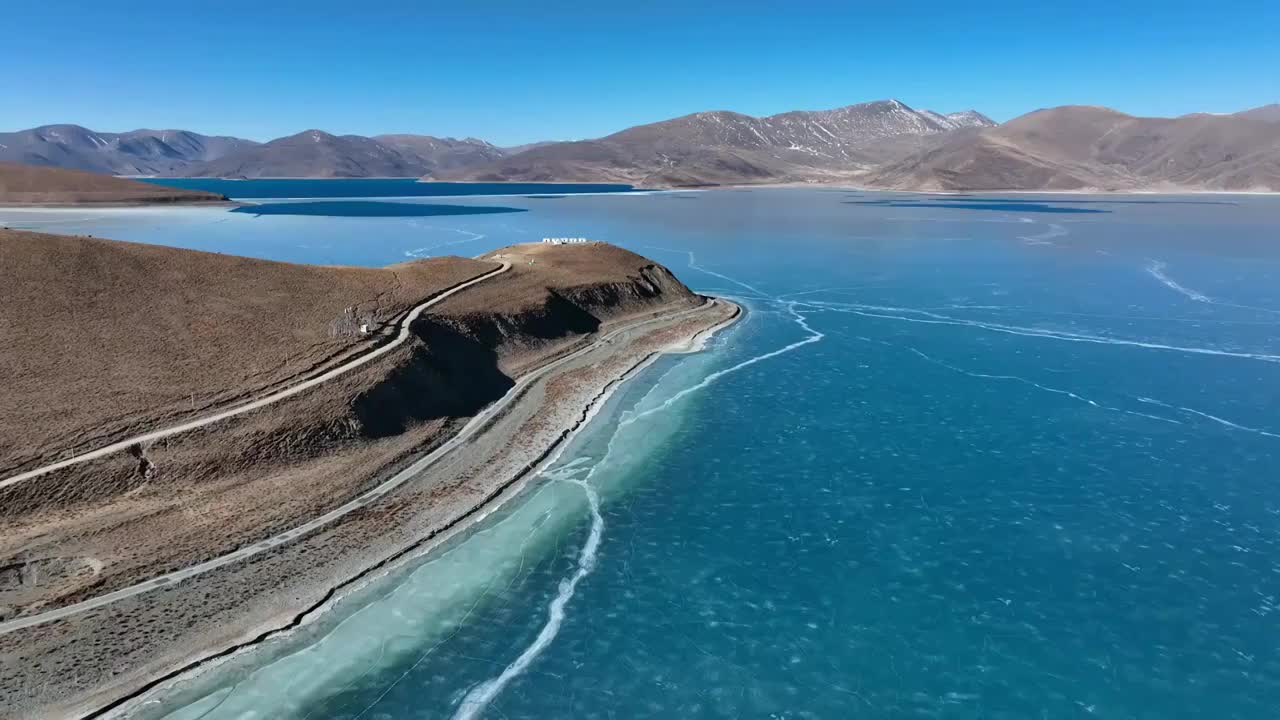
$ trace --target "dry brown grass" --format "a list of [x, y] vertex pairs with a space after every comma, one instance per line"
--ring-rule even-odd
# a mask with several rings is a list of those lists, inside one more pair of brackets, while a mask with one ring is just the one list
[[358, 333], [359, 322], [388, 326], [411, 307], [444, 288], [492, 270], [492, 263], [454, 257], [431, 259], [383, 268], [305, 266], [125, 242], [0, 230], [0, 338], [0, 472], [58, 453], [94, 444], [269, 388], [297, 377], [372, 341]]
[[[188, 414], [193, 387], [209, 404], [222, 404], [352, 349], [351, 339], [330, 334], [347, 307], [388, 323], [433, 291], [491, 270], [496, 259], [510, 261], [513, 269], [475, 285], [429, 309], [412, 327], [413, 339], [376, 361], [274, 405], [155, 443], [143, 450], [155, 473], [142, 472], [137, 459], [124, 452], [53, 472], [0, 491], [0, 567], [16, 568], [0, 586], [0, 617], [82, 599], [243, 547], [338, 506], [438, 442], [511, 387], [514, 376], [584, 344], [592, 334], [625, 319], [698, 306], [702, 301], [653, 261], [612, 246], [516, 246], [491, 253], [490, 261], [443, 258], [378, 269], [301, 266], [122, 242], [22, 233], [0, 233], [0, 286], [13, 289], [0, 309], [0, 333], [15, 342], [0, 347], [0, 395], [0, 435], [9, 463], [40, 464], [75, 450], [97, 447], [108, 430], [114, 437], [155, 429]], [[21, 569], [56, 566], [76, 571], [38, 586], [21, 582]], [[491, 440], [499, 445], [528, 441], [517, 437]], [[624, 352], [610, 347], [604, 357]]]
[[[387, 566], [388, 558], [411, 548], [421, 548], [446, 527], [456, 523], [487, 497], [517, 489], [508, 485], [529, 462], [583, 417], [583, 408], [599, 394], [600, 384], [618, 376], [664, 343], [678, 341], [729, 316], [733, 309], [722, 305], [628, 332], [628, 340], [603, 346], [535, 384], [527, 399], [497, 417], [493, 428], [433, 472], [321, 530], [237, 564], [115, 603], [78, 617], [0, 636], [0, 706], [19, 708], [33, 717], [80, 717], [137, 691], [142, 685], [210, 653], [228, 650], [268, 627], [282, 627], [337, 588], [339, 593]], [[167, 524], [164, 510], [142, 513], [132, 525], [133, 539], [123, 537], [119, 523], [41, 549], [36, 542], [25, 556], [38, 563], [52, 554], [69, 559], [86, 552], [104, 564], [101, 583], [78, 594], [100, 594], [120, 585], [122, 574], [153, 573], [166, 562], [180, 562], [183, 543], [212, 554], [231, 530], [243, 530], [247, 520], [276, 508], [264, 494], [291, 502], [320, 483], [332, 489], [331, 478], [309, 471], [277, 476], [282, 489], [272, 493], [241, 489], [233, 496], [242, 506], [221, 505], [215, 516], [144, 487], [142, 494], [174, 506]], [[141, 495], [127, 498], [137, 513]], [[125, 541], [113, 548], [109, 538]], [[360, 459], [344, 454], [343, 461]]]
[[0, 204], [140, 204], [226, 201], [224, 196], [209, 192], [166, 187], [113, 176], [74, 170], [36, 166], [0, 161]]

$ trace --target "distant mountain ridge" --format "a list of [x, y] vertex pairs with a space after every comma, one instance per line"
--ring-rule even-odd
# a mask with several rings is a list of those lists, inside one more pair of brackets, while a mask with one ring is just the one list
[[994, 121], [975, 111], [946, 114], [915, 110], [897, 100], [884, 100], [819, 111], [793, 111], [760, 118], [730, 111], [701, 112], [623, 130], [600, 139], [546, 144], [500, 158], [484, 166], [464, 168], [439, 178], [487, 181], [625, 182], [645, 186], [711, 185], [750, 182], [847, 179], [855, 172], [876, 165], [883, 157], [883, 148], [873, 147], [884, 140], [909, 149], [913, 140], [964, 128], [995, 126]]
[[252, 141], [234, 137], [208, 136], [184, 130], [155, 130], [143, 129], [122, 133], [105, 133], [93, 131], [77, 125], [62, 124], [45, 126], [14, 132], [0, 133], [0, 160], [28, 164], [122, 175], [171, 175], [192, 164], [214, 160], [232, 152], [258, 144]]
[[403, 134], [385, 134], [372, 137], [373, 139], [406, 155], [415, 158], [426, 170], [418, 175], [431, 173], [437, 171], [472, 166], [497, 159], [505, 155], [506, 151], [483, 140], [472, 138], [443, 138], [425, 135]]
[[209, 136], [185, 130], [138, 130], [121, 133], [98, 132], [76, 125], [60, 124], [0, 134], [0, 161], [118, 175], [216, 177], [419, 177], [443, 169], [486, 163], [504, 155], [504, 151], [482, 140], [445, 138], [422, 135], [338, 136], [315, 129], [263, 143], [235, 137]]
[[629, 128], [598, 139], [536, 143], [504, 148], [473, 138], [454, 139], [412, 134], [336, 135], [314, 129], [264, 143], [176, 130], [139, 130], [126, 133], [98, 133], [75, 125], [53, 125], [0, 135], [0, 160], [115, 174], [248, 178], [277, 177], [421, 177], [428, 180], [625, 183], [645, 187], [707, 186], [770, 183], [840, 183], [872, 188], [933, 191], [1002, 190], [1280, 190], [1280, 105], [1274, 104], [1232, 114], [1195, 113], [1175, 118], [1141, 118], [1096, 106], [1066, 106], [1035, 111], [999, 125], [975, 110], [944, 113], [915, 109], [897, 100], [879, 100], [827, 110], [787, 112], [761, 117], [728, 111], [706, 111]]
[[181, 170], [179, 174], [195, 177], [226, 177], [247, 178], [280, 177], [351, 178], [368, 177], [420, 177], [444, 169], [484, 163], [501, 156], [501, 150], [483, 140], [444, 138], [421, 135], [339, 136], [313, 129], [258, 145], [239, 149], [210, 162], [191, 165]]
[[1236, 116], [1256, 119], [1268, 122], [1280, 122], [1280, 103], [1275, 103], [1236, 113]]
[[895, 99], [820, 111], [795, 111], [759, 118], [727, 111], [704, 112], [631, 128], [595, 141], [533, 143], [504, 149], [474, 138], [458, 139], [409, 134], [387, 134], [369, 137], [310, 130], [264, 143], [176, 130], [139, 130], [126, 133], [103, 133], [72, 125], [53, 125], [0, 135], [0, 160], [124, 175], [254, 178], [269, 177], [421, 177], [432, 179], [475, 179], [625, 182], [652, 185], [692, 185], [801, 179], [817, 173], [834, 180], [878, 163], [885, 150], [872, 144], [891, 138], [910, 150], [912, 139], [968, 127], [988, 127], [995, 123], [974, 110], [947, 114], [914, 110]]
[[193, 177], [221, 177], [244, 178], [273, 177], [403, 177], [418, 174], [419, 166], [394, 150], [370, 138], [352, 135], [337, 136], [320, 130], [308, 130], [303, 132], [239, 150], [212, 161], [183, 168], [178, 174]]
[[1183, 190], [1280, 191], [1280, 107], [1270, 106], [1228, 115], [1200, 113], [1173, 118], [1142, 118], [1095, 106], [1066, 106], [1034, 111], [993, 128], [941, 137], [929, 146], [884, 164], [858, 177], [859, 184], [890, 189], [945, 191], [986, 190]]

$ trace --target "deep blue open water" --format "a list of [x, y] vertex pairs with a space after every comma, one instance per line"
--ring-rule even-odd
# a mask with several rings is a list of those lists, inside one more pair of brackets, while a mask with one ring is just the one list
[[260, 216], [271, 215], [296, 215], [330, 217], [419, 217], [513, 213], [525, 212], [525, 209], [500, 206], [458, 205], [433, 203], [413, 203], [361, 200], [323, 200], [248, 204], [233, 208], [231, 212]]
[[490, 183], [468, 182], [426, 182], [411, 178], [295, 179], [271, 179], [237, 180], [217, 178], [139, 178], [147, 183], [220, 193], [232, 199], [310, 198], [437, 197], [549, 193], [564, 194], [630, 192], [633, 186], [622, 184], [562, 183]]
[[248, 216], [212, 209], [0, 213], [5, 223], [309, 262], [382, 264], [447, 252], [467, 255], [552, 234], [608, 239], [663, 261], [695, 289], [739, 297], [748, 315], [701, 354], [664, 358], [622, 389], [537, 483], [459, 540], [352, 598], [304, 633], [174, 690], [147, 709], [155, 717], [217, 718], [1223, 718], [1274, 719], [1280, 698], [1280, 199], [1263, 197], [977, 196], [958, 199], [786, 189], [501, 200], [522, 214], [403, 217]]

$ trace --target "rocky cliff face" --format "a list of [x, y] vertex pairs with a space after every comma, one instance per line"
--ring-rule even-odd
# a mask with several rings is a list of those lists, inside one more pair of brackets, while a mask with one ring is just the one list
[[[351, 406], [349, 427], [367, 437], [376, 438], [400, 433], [420, 422], [470, 416], [503, 395], [522, 371], [572, 347], [616, 321], [664, 308], [691, 307], [702, 301], [665, 268], [616, 247], [602, 245], [500, 250], [492, 255], [512, 262], [514, 276], [494, 285], [474, 287], [475, 295], [451, 302], [414, 323], [414, 349], [402, 354], [397, 365], [356, 397]], [[594, 265], [601, 269], [593, 273], [581, 265]]]

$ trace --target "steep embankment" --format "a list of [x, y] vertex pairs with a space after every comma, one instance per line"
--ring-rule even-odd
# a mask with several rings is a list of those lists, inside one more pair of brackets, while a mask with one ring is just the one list
[[216, 202], [227, 201], [225, 196], [210, 192], [173, 188], [89, 172], [6, 162], [0, 162], [0, 204], [67, 205], [92, 204], [150, 204]]
[[[567, 351], [617, 320], [660, 310], [697, 306], [701, 301], [664, 268], [620, 248], [595, 244], [582, 246], [519, 246], [496, 252], [489, 259], [510, 262], [513, 268], [442, 302], [412, 325], [413, 340], [358, 370], [272, 406], [146, 447], [49, 473], [0, 491], [0, 512], [7, 525], [0, 537], [0, 566], [16, 568], [0, 586], [0, 613], [26, 613], [96, 594], [244, 546], [342, 503], [415, 453], [443, 441], [459, 424], [508, 390], [519, 373]], [[22, 233], [3, 236], [4, 270], [26, 280], [0, 319], [26, 340], [4, 350], [5, 377], [31, 377], [3, 390], [0, 437], [17, 438], [0, 461], [8, 468], [29, 467], [55, 458], [101, 428], [144, 431], [182, 411], [183, 385], [197, 386], [222, 399], [251, 395], [272, 382], [284, 382], [305, 363], [282, 358], [281, 343], [315, 363], [358, 349], [358, 339], [334, 332], [366, 317], [381, 323], [443, 286], [495, 267], [485, 260], [439, 259], [383, 269], [313, 268], [123, 243]], [[21, 580], [31, 572], [43, 573], [39, 586]]]

